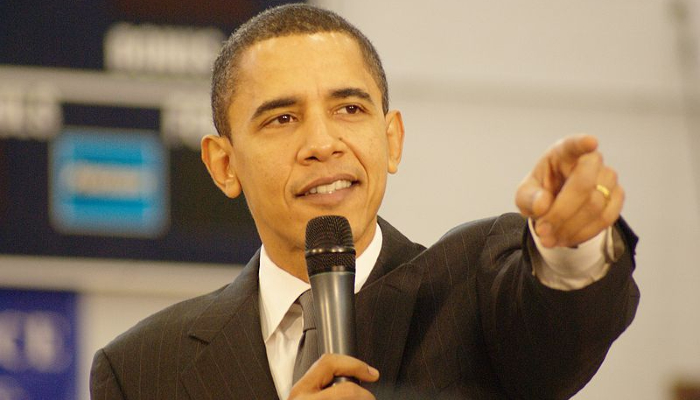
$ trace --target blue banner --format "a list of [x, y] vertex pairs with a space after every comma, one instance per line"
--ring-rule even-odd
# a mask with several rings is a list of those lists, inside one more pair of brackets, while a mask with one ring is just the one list
[[77, 234], [93, 234], [115, 236], [157, 237], [167, 226], [169, 217], [166, 189], [166, 185], [169, 181], [165, 148], [156, 133], [94, 129], [67, 130], [55, 140], [52, 146], [51, 215], [54, 226], [62, 232]]
[[0, 400], [73, 400], [77, 397], [76, 384], [77, 378], [76, 321], [76, 294], [67, 292], [58, 292], [0, 289]]

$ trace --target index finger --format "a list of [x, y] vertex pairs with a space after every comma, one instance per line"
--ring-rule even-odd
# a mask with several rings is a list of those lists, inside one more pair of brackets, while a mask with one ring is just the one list
[[557, 163], [563, 162], [569, 164], [573, 164], [582, 156], [596, 150], [598, 146], [598, 141], [594, 136], [588, 135], [578, 135], [576, 136], [571, 136], [563, 139], [554, 146], [553, 153]]

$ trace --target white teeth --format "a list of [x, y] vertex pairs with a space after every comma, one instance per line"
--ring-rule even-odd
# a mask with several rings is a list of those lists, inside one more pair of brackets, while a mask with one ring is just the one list
[[316, 187], [311, 188], [306, 194], [318, 194], [316, 193], [325, 194], [329, 194], [341, 189], [349, 188], [352, 184], [349, 180], [339, 180], [326, 185], [320, 185]]

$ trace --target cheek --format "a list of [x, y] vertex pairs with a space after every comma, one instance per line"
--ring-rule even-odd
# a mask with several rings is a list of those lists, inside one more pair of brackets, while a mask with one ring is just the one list
[[352, 150], [367, 170], [379, 168], [386, 171], [387, 159], [388, 161], [387, 139], [384, 132], [385, 127], [383, 123], [376, 122], [370, 126], [358, 127], [355, 129], [351, 129], [345, 140], [347, 144]]
[[264, 196], [283, 191], [288, 173], [289, 166], [285, 164], [285, 155], [275, 151], [274, 147], [264, 148], [257, 148], [248, 147], [245, 152], [237, 157], [237, 168], [239, 172], [239, 177], [244, 189], [249, 189], [247, 194], [253, 195], [254, 191]]
[[249, 165], [250, 171], [248, 175], [252, 184], [256, 187], [258, 191], [264, 192], [263, 195], [271, 195], [284, 192], [288, 174], [286, 171], [288, 169], [281, 163], [277, 160], [269, 159], [267, 160], [262, 160]]
[[387, 156], [387, 146], [386, 141], [379, 137], [376, 136], [369, 139], [359, 147], [361, 154], [361, 160], [365, 167], [370, 173], [381, 174], [386, 173], [388, 157]]

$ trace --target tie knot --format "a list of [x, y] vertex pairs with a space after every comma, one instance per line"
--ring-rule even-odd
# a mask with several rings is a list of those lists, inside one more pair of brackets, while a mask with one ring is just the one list
[[306, 331], [310, 329], [315, 329], [315, 320], [314, 313], [313, 298], [311, 290], [308, 290], [302, 293], [298, 299], [298, 301], [302, 309], [303, 321], [303, 330]]

